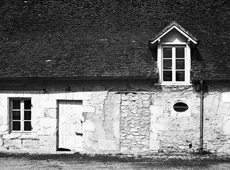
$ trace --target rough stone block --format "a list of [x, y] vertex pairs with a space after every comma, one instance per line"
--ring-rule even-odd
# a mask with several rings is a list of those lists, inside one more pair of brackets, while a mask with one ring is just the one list
[[150, 150], [147, 148], [141, 148], [140, 152], [148, 152]]
[[127, 117], [129, 115], [126, 113], [122, 112], [121, 117]]
[[143, 139], [141, 143], [144, 145], [148, 146], [149, 144], [149, 140], [145, 139]]
[[120, 151], [121, 153], [126, 152], [130, 149], [127, 147], [121, 147]]
[[83, 100], [83, 106], [88, 106], [92, 103], [91, 102], [90, 100]]
[[40, 143], [39, 147], [39, 151], [46, 153], [52, 153], [56, 151], [56, 145], [49, 145], [51, 144], [41, 145]]
[[39, 147], [39, 141], [37, 140], [22, 140], [22, 148], [33, 149], [38, 149]]
[[137, 107], [139, 108], [143, 108], [144, 107], [142, 102], [138, 102], [140, 103], [137, 103]]
[[3, 140], [4, 139], [0, 138], [0, 146], [3, 146]]
[[0, 116], [0, 125], [4, 124], [4, 121], [5, 117], [4, 116]]
[[85, 120], [87, 121], [83, 123], [82, 128], [83, 131], [95, 131], [95, 126], [93, 122], [89, 120]]
[[118, 145], [116, 141], [112, 140], [107, 140], [99, 139], [98, 142], [99, 149], [103, 151], [109, 151], [113, 150], [114, 151], [118, 149]]
[[148, 108], [150, 106], [150, 102], [148, 101], [143, 101], [143, 107]]
[[21, 148], [22, 145], [20, 144], [22, 144], [21, 139], [5, 139], [4, 142], [4, 147], [20, 148]]
[[227, 103], [229, 103], [230, 101], [230, 93], [225, 93], [227, 92], [221, 94], [221, 98], [222, 102]]
[[230, 118], [229, 116], [227, 120], [225, 120], [223, 128], [223, 131], [225, 135], [230, 135]]
[[130, 105], [130, 101], [122, 101], [122, 105]]
[[47, 148], [48, 150], [52, 150], [52, 148], [55, 148], [54, 151], [56, 148], [56, 143], [57, 141], [56, 136], [52, 137], [48, 136], [39, 136], [39, 146], [43, 148]]
[[133, 139], [135, 137], [133, 135], [129, 135], [125, 138], [129, 139]]
[[137, 108], [136, 107], [130, 111], [132, 112], [130, 113], [136, 114], [137, 112]]
[[47, 116], [53, 118], [57, 118], [57, 108], [49, 108], [47, 111]]
[[115, 138], [118, 139], [119, 139], [120, 135], [120, 121], [118, 120], [115, 121], [114, 119], [113, 126], [113, 133]]
[[55, 118], [49, 118], [45, 117], [47, 118], [40, 118], [40, 126], [45, 128], [52, 127], [56, 127], [57, 125], [57, 119]]
[[136, 95], [135, 97], [131, 97], [131, 100], [136, 101], [134, 100], [138, 100], [138, 97]]
[[103, 103], [103, 102], [107, 97], [107, 91], [103, 91], [105, 92], [93, 92], [91, 95], [91, 104], [92, 104], [95, 103], [93, 104], [100, 103], [98, 104], [102, 103]]
[[141, 148], [137, 147], [133, 147], [129, 150], [132, 150], [130, 151], [136, 153], [140, 152]]
[[9, 127], [8, 125], [0, 125], [0, 132], [7, 132]]
[[3, 138], [6, 139], [17, 139], [22, 135], [20, 134], [6, 134], [8, 135], [3, 135]]
[[38, 133], [39, 135], [52, 136], [56, 135], [57, 129], [55, 127], [51, 127], [45, 128], [44, 127], [40, 129]]
[[229, 147], [225, 145], [221, 145], [221, 147], [216, 151], [219, 153], [230, 153], [230, 148]]
[[160, 142], [158, 141], [154, 141], [150, 140], [149, 147], [150, 151], [158, 151], [160, 148]]
[[38, 138], [39, 137], [35, 134], [23, 134], [19, 137], [20, 139], [29, 140], [29, 139], [32, 140], [37, 140]]
[[83, 106], [83, 112], [91, 112], [92, 113], [96, 111], [95, 107], [91, 107], [87, 106], [89, 107]]

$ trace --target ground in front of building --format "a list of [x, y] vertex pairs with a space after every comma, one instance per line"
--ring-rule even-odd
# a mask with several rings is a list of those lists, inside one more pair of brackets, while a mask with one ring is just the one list
[[31, 170], [36, 169], [41, 169], [54, 170], [58, 169], [65, 170], [71, 170], [75, 169], [86, 170], [90, 170], [92, 169], [97, 170], [101, 169], [106, 170], [123, 170], [121, 169], [130, 170], [145, 170], [166, 169], [175, 170], [180, 169], [187, 170], [204, 169], [202, 170], [213, 169], [224, 170], [230, 169], [230, 159], [228, 156], [204, 155], [181, 155], [175, 154], [167, 155], [169, 154], [155, 155], [92, 155], [70, 154], [43, 154], [13, 153], [0, 153], [0, 169], [9, 170], [13, 169], [24, 170], [29, 169]]

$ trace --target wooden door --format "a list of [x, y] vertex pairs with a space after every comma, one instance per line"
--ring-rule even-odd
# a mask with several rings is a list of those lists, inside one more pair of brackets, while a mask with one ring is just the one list
[[82, 147], [82, 139], [83, 135], [82, 130], [82, 126], [81, 126], [83, 121], [82, 112], [82, 101], [73, 101], [67, 100], [65, 101], [60, 101], [58, 102], [59, 114], [59, 127], [58, 144], [59, 144], [58, 148], [70, 149], [71, 150], [80, 151]]

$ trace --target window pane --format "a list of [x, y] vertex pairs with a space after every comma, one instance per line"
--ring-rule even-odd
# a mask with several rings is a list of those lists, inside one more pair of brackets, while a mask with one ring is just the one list
[[163, 81], [172, 81], [172, 71], [163, 71]]
[[20, 100], [13, 100], [13, 109], [20, 109]]
[[31, 129], [31, 122], [29, 121], [25, 121], [24, 124], [24, 130], [27, 131], [31, 131], [32, 127]]
[[163, 48], [163, 58], [172, 58], [172, 48]]
[[25, 100], [24, 103], [24, 109], [31, 109], [31, 100]]
[[176, 50], [176, 58], [184, 58], [184, 48], [182, 47], [177, 47]]
[[176, 69], [184, 69], [185, 68], [185, 64], [184, 59], [177, 59], [176, 62]]
[[13, 121], [13, 126], [12, 130], [15, 131], [20, 131], [20, 122], [18, 121]]
[[31, 111], [24, 111], [24, 120], [31, 120]]
[[13, 111], [13, 115], [12, 119], [15, 120], [20, 120], [20, 111]]
[[183, 71], [176, 71], [176, 81], [185, 81], [185, 72]]
[[163, 62], [163, 69], [170, 69], [171, 71], [172, 67], [172, 60], [168, 59], [170, 60], [166, 59], [168, 60], [164, 59]]

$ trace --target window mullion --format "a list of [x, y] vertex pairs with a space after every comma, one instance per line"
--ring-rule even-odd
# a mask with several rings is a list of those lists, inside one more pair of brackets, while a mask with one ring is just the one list
[[24, 100], [21, 100], [21, 112], [20, 110], [21, 118], [21, 131], [24, 131]]
[[11, 127], [10, 131], [13, 131], [13, 100], [10, 100], [10, 127], [11, 125], [10, 129]]
[[172, 47], [172, 81], [175, 82], [176, 80], [176, 58], [175, 51], [175, 47]]
[[188, 82], [187, 78], [188, 80], [188, 71], [189, 69], [187, 63], [188, 65], [188, 60], [187, 49], [187, 45], [184, 49], [184, 56], [185, 54], [184, 59], [185, 67], [184, 65], [185, 78], [185, 82]]

